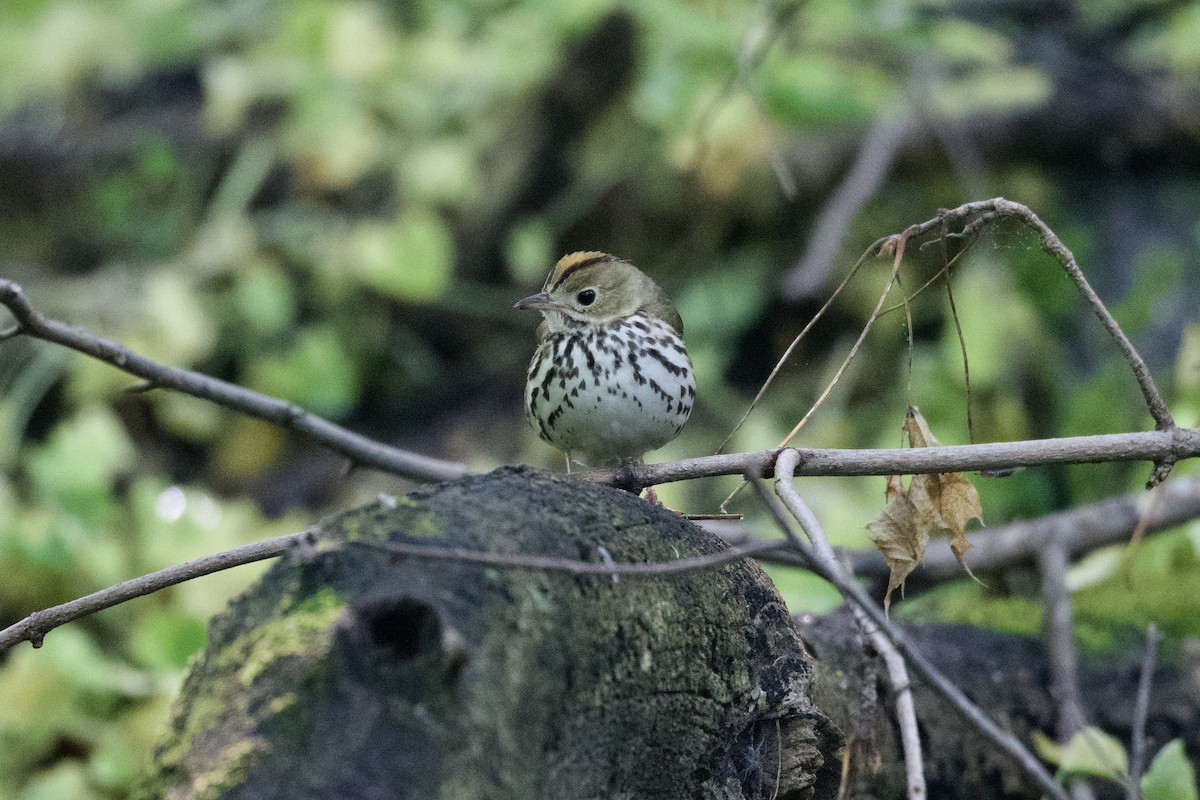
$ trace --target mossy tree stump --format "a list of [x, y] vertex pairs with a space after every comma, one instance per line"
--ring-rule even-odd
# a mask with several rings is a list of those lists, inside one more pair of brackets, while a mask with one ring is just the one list
[[830, 798], [836, 794], [841, 735], [809, 701], [810, 666], [782, 602], [758, 566], [745, 560], [712, 569], [660, 576], [576, 576], [559, 572], [404, 557], [356, 543], [399, 539], [518, 555], [544, 555], [600, 562], [603, 547], [617, 563], [666, 561], [716, 552], [725, 545], [675, 514], [617, 490], [519, 467], [423, 489], [392, 503], [378, 503], [324, 521], [310, 546], [293, 550], [210, 626], [210, 642], [187, 679], [142, 796], [172, 798], [514, 798], [728, 798]]

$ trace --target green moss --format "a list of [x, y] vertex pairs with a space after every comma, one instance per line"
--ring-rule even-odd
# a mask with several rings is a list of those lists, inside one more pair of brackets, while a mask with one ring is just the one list
[[417, 538], [433, 538], [442, 536], [443, 532], [439, 525], [435, 522], [433, 516], [427, 513], [417, 513], [411, 517], [409, 527], [402, 532], [407, 536]]
[[334, 534], [337, 538], [351, 541], [385, 539], [394, 532], [415, 538], [430, 538], [444, 535], [442, 528], [435, 522], [433, 516], [421, 501], [410, 496], [399, 498], [390, 498], [325, 520], [322, 525], [323, 529]]
[[291, 656], [319, 657], [327, 652], [332, 639], [331, 625], [344, 607], [331, 589], [324, 589], [282, 617], [256, 629], [232, 643], [226, 652], [241, 665], [237, 673], [239, 680], [247, 686], [267, 669], [281, 659]]
[[223, 796], [227, 790], [238, 785], [246, 773], [269, 749], [268, 743], [256, 736], [233, 741], [209, 762], [217, 766], [211, 771], [197, 775], [193, 778], [192, 786], [196, 800], [217, 800]]
[[332, 587], [326, 585], [321, 587], [318, 591], [300, 602], [295, 608], [293, 613], [304, 614], [328, 614], [339, 611], [347, 605], [345, 599]]
[[[325, 656], [332, 641], [332, 625], [344, 608], [344, 601], [336, 591], [327, 586], [297, 603], [293, 600], [298, 586], [292, 580], [278, 602], [279, 606], [295, 605], [263, 625], [250, 628], [219, 649], [208, 653], [193, 666], [193, 672], [203, 674], [207, 683], [204, 691], [186, 691], [179, 700], [187, 709], [186, 719], [176, 721], [176, 727], [164, 743], [157, 760], [168, 768], [163, 775], [184, 773], [197, 798], [220, 798], [228, 787], [234, 786], [268, 749], [267, 742], [251, 733], [265, 720], [276, 716], [295, 705], [297, 694], [290, 692], [270, 699], [255, 714], [250, 711], [256, 705], [255, 681], [274, 666], [293, 658], [302, 658], [311, 663]], [[211, 771], [196, 772], [195, 753], [208, 753], [201, 763], [219, 766]], [[160, 797], [163, 793], [147, 787], [144, 797]]]

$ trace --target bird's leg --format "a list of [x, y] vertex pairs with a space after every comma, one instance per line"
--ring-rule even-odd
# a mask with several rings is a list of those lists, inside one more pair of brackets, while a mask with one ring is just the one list
[[663, 506], [652, 487], [645, 487], [641, 484], [637, 469], [638, 465], [643, 467], [645, 463], [643, 457], [633, 457], [622, 461], [623, 472], [622, 479], [619, 485], [626, 490], [639, 495], [652, 504]]
[[[663, 501], [659, 500], [659, 495], [654, 493], [654, 486], [646, 486], [646, 494], [642, 494], [642, 498], [646, 499], [647, 503], [652, 503], [657, 506], [661, 506]], [[644, 467], [647, 460], [639, 456], [630, 461], [630, 468], [635, 467]], [[636, 488], [640, 489], [643, 487], [639, 486]]]
[[617, 465], [618, 472], [613, 484], [616, 487], [639, 496], [644, 488], [640, 482], [636, 467], [643, 462], [639, 457], [622, 458]]
[[566, 474], [571, 475], [571, 458], [569, 452], [565, 452], [566, 466]]

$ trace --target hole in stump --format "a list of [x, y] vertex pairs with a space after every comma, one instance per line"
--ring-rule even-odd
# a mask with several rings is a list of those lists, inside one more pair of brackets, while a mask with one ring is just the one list
[[441, 624], [434, 610], [422, 602], [410, 600], [402, 600], [393, 602], [373, 605], [360, 611], [360, 617], [374, 644], [387, 650], [398, 660], [409, 660], [423, 652], [440, 646]]

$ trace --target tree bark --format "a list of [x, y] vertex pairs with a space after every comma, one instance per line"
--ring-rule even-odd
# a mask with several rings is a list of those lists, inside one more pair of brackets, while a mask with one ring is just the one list
[[[891, 800], [903, 797], [905, 784], [894, 710], [883, 664], [865, 643], [850, 613], [843, 608], [833, 614], [801, 619], [798, 627], [812, 658], [815, 679], [812, 686], [813, 701], [847, 734], [850, 768], [846, 797], [858, 800]], [[915, 642], [991, 717], [1000, 722], [1030, 746], [1035, 729], [1054, 739], [1056, 706], [1050, 692], [1051, 673], [1046, 649], [1038, 639], [992, 632], [966, 624], [905, 624]], [[929, 798], [971, 798], [975, 800], [1036, 800], [1044, 795], [1037, 785], [919, 681], [913, 686], [924, 755]], [[1146, 732], [1151, 756], [1172, 739], [1182, 738], [1193, 765], [1200, 761], [1200, 653], [1188, 646], [1177, 662], [1162, 663], [1156, 670]], [[1129, 743], [1139, 672], [1138, 655], [1132, 652], [1126, 657], [1082, 657], [1080, 668], [1080, 692], [1088, 722]], [[1125, 797], [1125, 789], [1112, 784], [1101, 788], [1100, 797]]]
[[830, 799], [837, 795], [842, 737], [809, 699], [811, 672], [802, 644], [776, 591], [757, 565], [744, 560], [709, 569], [656, 576], [569, 575], [562, 572], [400, 556], [371, 543], [405, 541], [515, 555], [540, 555], [603, 563], [607, 552], [616, 563], [662, 562], [720, 552], [726, 545], [675, 514], [617, 490], [523, 468], [445, 483], [331, 518], [321, 525], [309, 546], [292, 551], [210, 627], [210, 644], [193, 666], [141, 796], [160, 798], [568, 798]]

